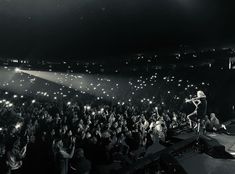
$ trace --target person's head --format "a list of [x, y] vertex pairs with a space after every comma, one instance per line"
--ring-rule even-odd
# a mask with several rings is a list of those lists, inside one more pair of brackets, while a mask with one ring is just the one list
[[79, 124], [83, 125], [84, 123], [83, 119], [80, 119], [79, 122]]
[[126, 134], [126, 136], [131, 137], [132, 136], [132, 132], [131, 131], [127, 131]]
[[117, 128], [116, 132], [118, 133], [122, 132], [122, 127], [121, 126]]
[[56, 119], [60, 119], [60, 117], [59, 113], [56, 113]]
[[117, 128], [118, 126], [118, 122], [115, 122], [113, 125], [114, 128]]
[[19, 147], [20, 145], [20, 138], [17, 138], [15, 141], [13, 146], [15, 147]]
[[84, 150], [82, 148], [78, 148], [76, 153], [78, 158], [83, 158], [84, 156]]
[[6, 152], [6, 148], [4, 144], [3, 144], [1, 145], [0, 146], [0, 156], [5, 154]]
[[91, 136], [90, 132], [87, 132], [86, 134], [86, 138], [89, 139], [91, 138]]
[[72, 130], [69, 130], [67, 133], [68, 136], [71, 137], [73, 135]]
[[60, 150], [62, 147], [63, 149], [63, 143], [62, 139], [59, 139], [56, 144], [56, 147]]
[[105, 138], [109, 138], [111, 136], [109, 132], [107, 131], [106, 131], [102, 133], [102, 137]]
[[215, 113], [211, 113], [210, 116], [211, 119], [215, 119], [216, 117]]
[[199, 90], [198, 92], [197, 90], [197, 97], [200, 98], [206, 98], [206, 96], [203, 91]]
[[97, 144], [97, 139], [94, 135], [91, 139], [91, 141], [93, 144]]
[[64, 127], [62, 127], [64, 132], [68, 131], [68, 127], [65, 123], [65, 125], [62, 126]]
[[51, 131], [51, 135], [54, 136], [56, 132], [55, 133], [55, 129], [52, 129]]
[[137, 119], [136, 116], [133, 116], [132, 119], [133, 122], [136, 122]]

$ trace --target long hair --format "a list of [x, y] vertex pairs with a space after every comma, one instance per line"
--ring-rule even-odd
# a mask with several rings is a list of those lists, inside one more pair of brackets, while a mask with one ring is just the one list
[[198, 92], [197, 90], [197, 97], [200, 98], [206, 98], [206, 96], [203, 91], [199, 90]]

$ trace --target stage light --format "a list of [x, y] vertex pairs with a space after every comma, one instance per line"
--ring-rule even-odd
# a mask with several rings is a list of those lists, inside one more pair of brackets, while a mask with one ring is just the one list
[[15, 68], [15, 72], [18, 73], [21, 71], [20, 68]]

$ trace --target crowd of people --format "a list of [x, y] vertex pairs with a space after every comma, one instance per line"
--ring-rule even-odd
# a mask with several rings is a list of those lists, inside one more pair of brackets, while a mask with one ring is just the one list
[[[7, 174], [14, 173], [22, 174], [25, 173], [44, 173], [73, 174], [109, 173], [113, 170], [130, 164], [144, 156], [148, 148], [153, 145], [160, 142], [161, 144], [166, 145], [168, 141], [167, 130], [187, 125], [187, 114], [167, 109], [158, 104], [143, 107], [137, 107], [133, 105], [122, 105], [100, 104], [85, 105], [77, 102], [71, 103], [45, 102], [38, 101], [34, 103], [29, 103], [23, 106], [22, 105], [10, 107], [1, 107], [1, 118], [5, 115], [13, 115], [17, 120], [16, 124], [8, 127], [2, 128], [0, 132], [1, 138], [0, 152], [1, 158], [1, 171]], [[209, 131], [215, 131], [221, 128], [221, 125], [213, 112], [210, 119], [206, 117], [204, 127]]]
[[9, 108], [1, 107], [1, 116], [8, 114], [14, 115], [18, 119], [16, 125], [1, 130], [1, 152], [2, 169], [5, 168], [8, 173], [16, 171], [22, 172], [52, 172], [68, 174], [68, 172], [79, 173], [99, 172], [103, 173], [107, 168], [101, 166], [108, 166], [114, 162], [119, 162], [120, 166], [131, 163], [145, 154], [147, 148], [156, 142], [166, 142], [167, 129], [176, 127], [182, 124], [186, 121], [186, 115], [179, 112], [175, 112], [158, 107], [149, 107], [145, 109], [129, 105], [100, 105], [82, 105], [78, 103], [65, 103], [60, 105], [54, 102], [38, 102], [23, 106], [16, 106]]

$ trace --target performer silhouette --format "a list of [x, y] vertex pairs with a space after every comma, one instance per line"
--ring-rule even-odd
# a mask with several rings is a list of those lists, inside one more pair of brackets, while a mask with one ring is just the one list
[[187, 116], [187, 117], [189, 121], [190, 128], [192, 128], [192, 121], [196, 122], [196, 126], [194, 128], [198, 127], [197, 128], [197, 131], [198, 135], [200, 131], [200, 127], [201, 121], [202, 119], [206, 117], [205, 116], [207, 111], [207, 103], [206, 96], [203, 91], [197, 91], [197, 97], [190, 99], [186, 99], [186, 102], [191, 102], [195, 105], [195, 109], [192, 113]]

